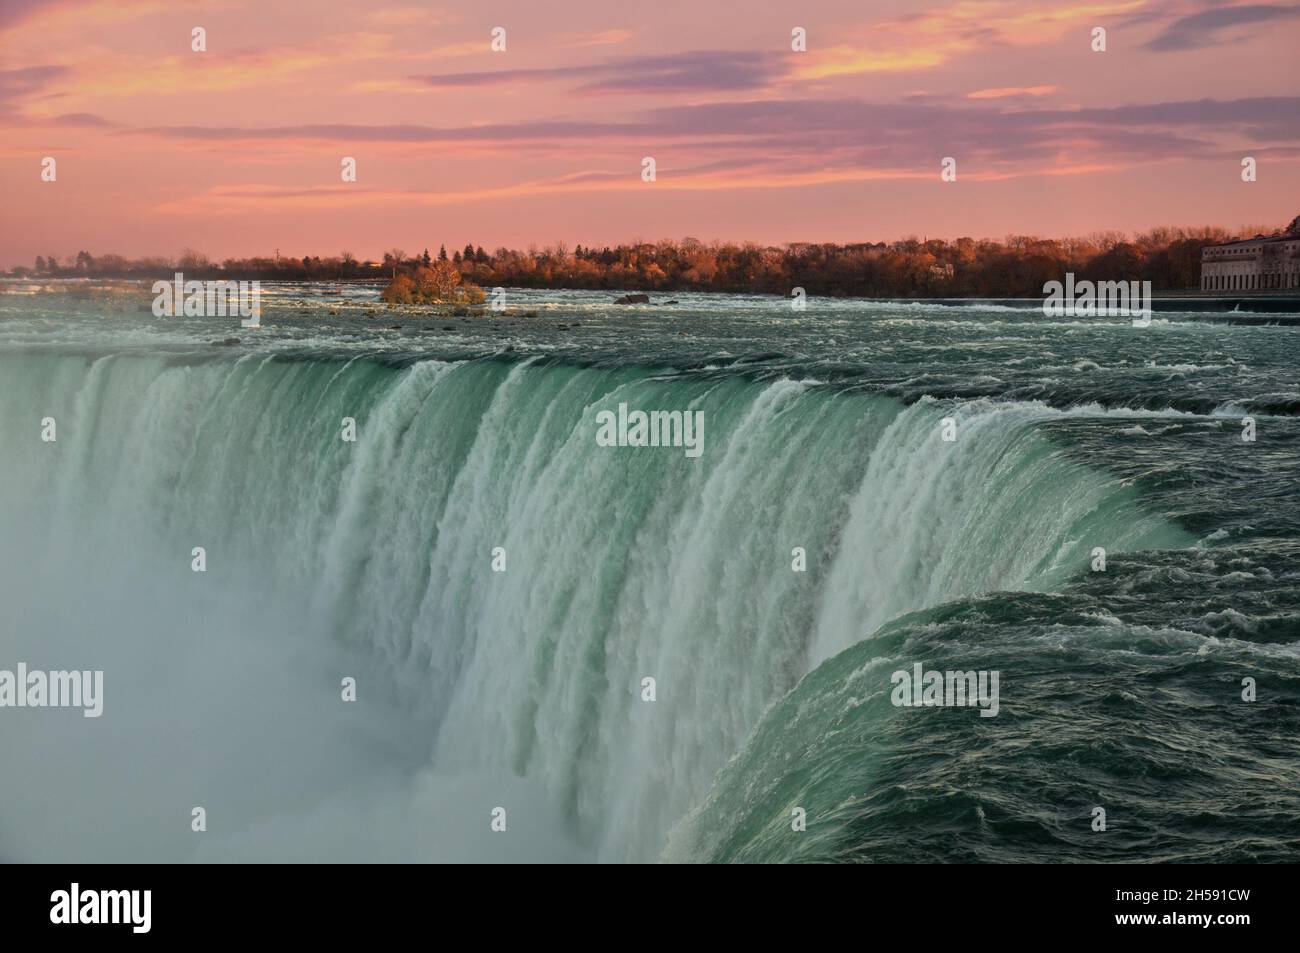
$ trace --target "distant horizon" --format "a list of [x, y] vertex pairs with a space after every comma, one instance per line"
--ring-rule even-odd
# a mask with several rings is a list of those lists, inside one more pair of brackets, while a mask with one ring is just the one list
[[[1104, 237], [1132, 241], [1161, 230], [1197, 234], [1221, 232], [1228, 241], [1275, 233], [1288, 227], [1285, 219], [1279, 224], [1255, 224], [1232, 227], [1202, 224], [1193, 226], [1158, 224], [1137, 230], [1096, 229], [1084, 234], [1048, 234], [1014, 233], [998, 236], [905, 234], [896, 237], [842, 241], [805, 239], [773, 242], [727, 238], [702, 238], [692, 235], [664, 236], [608, 242], [567, 241], [563, 239], [529, 242], [521, 246], [493, 245], [478, 241], [413, 245], [409, 248], [392, 245], [372, 254], [361, 254], [350, 248], [305, 252], [308, 257], [324, 259], [340, 257], [343, 252], [351, 252], [356, 261], [378, 263], [391, 251], [399, 249], [410, 259], [420, 257], [426, 249], [436, 256], [440, 247], [445, 247], [449, 256], [462, 251], [466, 244], [494, 253], [501, 249], [524, 253], [534, 248], [540, 253], [563, 245], [571, 252], [576, 248], [594, 250], [624, 248], [695, 240], [707, 247], [722, 245], [753, 245], [765, 248], [830, 245], [844, 247], [871, 245], [891, 246], [911, 241], [953, 243], [969, 240], [977, 244], [1005, 244], [1013, 238], [1045, 242], [1068, 242]], [[150, 251], [130, 254], [113, 249], [97, 249], [81, 246], [69, 252], [37, 252], [30, 261], [0, 267], [0, 271], [9, 272], [17, 267], [32, 268], [36, 257], [47, 258], [53, 253], [61, 262], [76, 257], [82, 250], [95, 258], [110, 255], [137, 262], [152, 259], [179, 261], [188, 253], [201, 256], [217, 266], [224, 260], [277, 259], [276, 250], [214, 255], [192, 243], [170, 252]], [[279, 259], [301, 261], [305, 254], [279, 249]]]

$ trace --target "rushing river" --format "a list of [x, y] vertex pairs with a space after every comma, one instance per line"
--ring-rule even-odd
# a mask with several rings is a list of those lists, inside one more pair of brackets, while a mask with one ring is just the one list
[[[231, 319], [164, 318], [75, 295], [0, 295], [0, 668], [103, 670], [103, 714], [9, 707], [0, 712], [0, 860], [1044, 860], [1295, 861], [1300, 841], [1300, 325], [1236, 322], [1231, 314], [1161, 310], [1146, 328], [1122, 318], [1047, 319], [1039, 309], [815, 300], [801, 313], [779, 298], [672, 294], [677, 303], [616, 307], [608, 293], [509, 292], [509, 306], [536, 316], [432, 318], [372, 309], [374, 290], [271, 285], [260, 330]], [[892, 672], [926, 668], [1000, 673], [999, 712], [891, 704]], [[596, 414], [619, 407], [702, 413], [702, 450], [600, 446]]]

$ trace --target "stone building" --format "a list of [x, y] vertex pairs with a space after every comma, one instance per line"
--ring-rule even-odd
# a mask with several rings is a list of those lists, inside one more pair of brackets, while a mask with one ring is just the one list
[[1202, 249], [1201, 283], [1201, 291], [1221, 292], [1287, 290], [1300, 290], [1300, 233], [1267, 237], [1263, 236], [1206, 247]]

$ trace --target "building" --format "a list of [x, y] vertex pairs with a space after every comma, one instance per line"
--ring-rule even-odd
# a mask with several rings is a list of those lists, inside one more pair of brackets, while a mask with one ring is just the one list
[[1300, 290], [1300, 234], [1267, 236], [1204, 247], [1202, 251], [1201, 281], [1200, 286], [1201, 291], [1222, 292], [1287, 290]]

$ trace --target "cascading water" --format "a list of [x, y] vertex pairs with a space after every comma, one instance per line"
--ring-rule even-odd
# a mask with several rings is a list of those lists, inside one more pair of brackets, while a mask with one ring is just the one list
[[[348, 856], [392, 856], [403, 830], [364, 838], [354, 828], [394, 814], [415, 825], [430, 812], [485, 829], [493, 805], [512, 808], [512, 831], [535, 825], [529, 856], [643, 861], [660, 856], [671, 828], [699, 804], [766, 712], [813, 670], [901, 615], [996, 589], [1043, 589], [1085, 569], [1094, 545], [1113, 551], [1187, 546], [1190, 537], [1140, 507], [1128, 485], [1068, 459], [1035, 428], [1069, 413], [1030, 403], [898, 401], [814, 382], [494, 359], [386, 365], [373, 360], [236, 358], [193, 362], [159, 355], [0, 354], [3, 582], [16, 650], [52, 664], [104, 663], [113, 731], [51, 721], [0, 724], [0, 735], [34, 789], [77, 774], [75, 757], [96, 758], [134, 777], [103, 787], [106, 800], [126, 802], [149, 790], [147, 809], [106, 803], [76, 830], [69, 854], [120, 857], [125, 847], [99, 820], [121, 815], [137, 857], [330, 856], [327, 840]], [[703, 411], [704, 454], [693, 460], [681, 450], [598, 447], [594, 414], [622, 403], [646, 409]], [[0, 831], [0, 855], [37, 853], [20, 829], [42, 799], [17, 795]], [[196, 849], [185, 826], [190, 804], [207, 802], [218, 833]], [[273, 782], [280, 762], [317, 765], [335, 758], [347, 767]], [[338, 703], [338, 674], [364, 672], [357, 710]], [[482, 843], [428, 845], [435, 859], [468, 859]], [[153, 836], [160, 811], [175, 812], [179, 835]], [[39, 440], [42, 418], [57, 419], [57, 442]], [[205, 547], [208, 572], [190, 572], [194, 546]], [[339, 439], [346, 417], [357, 421], [357, 442]], [[942, 418], [953, 417], [959, 440], [944, 441]], [[644, 678], [655, 678], [656, 701], [641, 700]], [[795, 548], [806, 551], [807, 572], [792, 570]], [[351, 738], [345, 754], [330, 747], [335, 734]], [[505, 572], [492, 571], [495, 548], [504, 550]], [[298, 825], [301, 842], [276, 833]]]

